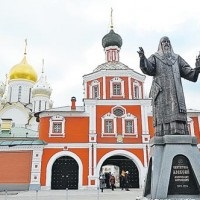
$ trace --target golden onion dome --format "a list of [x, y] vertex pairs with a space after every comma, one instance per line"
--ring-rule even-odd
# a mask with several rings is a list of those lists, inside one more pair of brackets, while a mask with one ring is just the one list
[[37, 74], [33, 67], [27, 63], [26, 56], [24, 56], [24, 57], [20, 63], [12, 67], [9, 73], [9, 80], [14, 80], [18, 79], [29, 80], [35, 82], [37, 81]]

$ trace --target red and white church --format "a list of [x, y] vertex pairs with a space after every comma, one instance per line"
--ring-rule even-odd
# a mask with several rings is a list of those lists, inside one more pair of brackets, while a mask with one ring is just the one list
[[[99, 184], [99, 174], [102, 170], [107, 176], [110, 172], [115, 175], [117, 187], [121, 187], [119, 177], [122, 170], [129, 171], [130, 179], [130, 188], [143, 188], [148, 163], [149, 145], [149, 141], [154, 133], [152, 116], [151, 99], [144, 97], [144, 86], [145, 76], [137, 72], [132, 68], [120, 62], [120, 52], [122, 45], [122, 39], [120, 35], [114, 32], [112, 24], [109, 33], [104, 36], [102, 40], [102, 45], [105, 52], [105, 59], [104, 63], [99, 65], [90, 73], [83, 76], [84, 93], [83, 106], [76, 106], [76, 98], [72, 97], [70, 106], [54, 108], [50, 100], [51, 88], [44, 77], [43, 73], [38, 81], [36, 75], [31, 76], [34, 72], [32, 68], [27, 75], [23, 75], [20, 71], [11, 69], [8, 79], [7, 84], [1, 83], [0, 88], [1, 103], [0, 112], [1, 121], [0, 144], [0, 189], [6, 189], [10, 190], [23, 189], [29, 190], [36, 189], [74, 189], [97, 188]], [[188, 110], [188, 125], [191, 135], [195, 135], [200, 143], [200, 111], [192, 110]], [[14, 115], [16, 111], [20, 113], [20, 119]], [[12, 92], [17, 92], [17, 98], [12, 97]], [[10, 99], [3, 97], [9, 94]], [[27, 61], [22, 67], [27, 67]], [[13, 87], [15, 83], [15, 89], [8, 89]]]

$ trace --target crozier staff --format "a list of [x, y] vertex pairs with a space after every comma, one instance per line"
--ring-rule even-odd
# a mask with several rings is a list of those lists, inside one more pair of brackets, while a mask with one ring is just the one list
[[175, 134], [187, 135], [189, 134], [187, 126], [187, 114], [183, 89], [181, 81], [181, 77], [190, 81], [196, 82], [198, 78], [200, 71], [200, 56], [196, 57], [195, 69], [191, 68], [187, 62], [179, 55], [174, 53], [169, 39], [167, 36], [161, 38], [158, 48], [158, 51], [152, 55], [147, 59], [145, 56], [143, 48], [139, 47], [138, 53], [140, 58], [140, 67], [143, 73], [148, 75], [153, 76], [153, 80], [150, 93], [150, 97], [152, 97], [153, 114], [155, 131], [155, 135], [159, 136]]

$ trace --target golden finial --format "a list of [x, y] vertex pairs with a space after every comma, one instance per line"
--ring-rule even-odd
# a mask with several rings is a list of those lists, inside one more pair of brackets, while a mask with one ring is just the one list
[[28, 54], [26, 53], [27, 43], [27, 39], [25, 39], [25, 46], [24, 55]]
[[111, 7], [111, 16], [110, 14], [111, 19], [110, 24], [110, 28], [113, 29], [113, 19], [112, 12], [113, 14], [113, 9]]

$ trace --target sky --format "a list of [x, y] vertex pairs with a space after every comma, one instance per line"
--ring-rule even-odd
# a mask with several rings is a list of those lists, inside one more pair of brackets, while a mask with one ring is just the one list
[[[54, 102], [53, 107], [59, 107], [71, 105], [71, 97], [75, 96], [77, 100], [77, 105], [83, 105], [83, 75], [91, 73], [97, 66], [105, 62], [104, 50], [101, 43], [103, 36], [109, 32], [110, 28], [110, 19], [111, 7], [113, 10], [113, 19], [114, 31], [122, 37], [123, 43], [120, 53], [120, 61], [137, 72], [142, 73], [139, 67], [138, 47], [143, 47], [146, 57], [148, 57], [157, 51], [159, 41], [161, 37], [166, 36], [170, 38], [174, 52], [180, 55], [188, 62], [193, 69], [195, 66], [195, 60], [200, 50], [200, 27], [199, 0], [167, 0], [76, 0], [0, 0], [0, 81], [5, 81], [5, 76], [14, 65], [20, 63], [23, 57], [25, 44], [25, 39], [27, 39], [27, 62], [32, 65], [40, 76], [42, 69], [42, 61], [44, 58], [44, 70], [48, 81], [52, 88], [52, 93], [51, 98]], [[200, 110], [200, 78], [196, 83], [190, 82], [182, 79], [187, 108]], [[152, 78], [147, 76], [145, 82], [145, 95], [148, 95]]]

